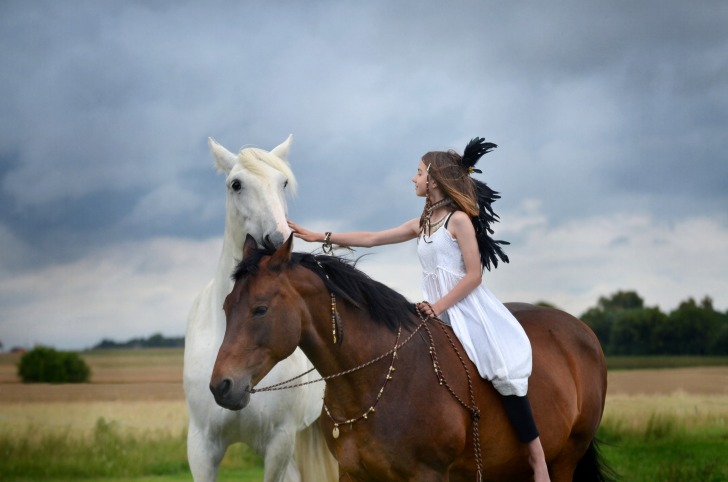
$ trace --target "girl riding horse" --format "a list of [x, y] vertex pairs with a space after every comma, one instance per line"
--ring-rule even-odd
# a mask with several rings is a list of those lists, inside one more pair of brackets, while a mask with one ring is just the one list
[[481, 283], [483, 270], [497, 266], [499, 260], [509, 262], [501, 247], [506, 242], [493, 240], [491, 224], [499, 219], [490, 206], [499, 196], [484, 183], [471, 177], [475, 165], [482, 156], [497, 146], [475, 137], [466, 147], [462, 156], [452, 150], [429, 152], [423, 156], [413, 179], [416, 195], [426, 199], [422, 216], [410, 220], [397, 227], [378, 232], [316, 233], [289, 221], [295, 236], [309, 242], [323, 242], [325, 251], [330, 250], [333, 244], [355, 247], [370, 247], [404, 242], [416, 238], [418, 242], [418, 252], [423, 271], [422, 287], [425, 300], [417, 308], [428, 317], [439, 318], [450, 325], [482, 377], [490, 381], [501, 396], [505, 410], [521, 442], [527, 444], [530, 463], [536, 482], [550, 481], [542, 446], [527, 394], [532, 365], [531, 345], [525, 331], [506, 307]]

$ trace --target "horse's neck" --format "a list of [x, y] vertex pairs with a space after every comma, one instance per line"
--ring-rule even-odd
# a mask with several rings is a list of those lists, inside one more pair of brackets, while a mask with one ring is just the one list
[[230, 229], [226, 227], [223, 241], [223, 245], [214, 280], [215, 288], [215, 298], [214, 303], [218, 306], [222, 307], [226, 296], [228, 295], [232, 288], [233, 284], [231, 277], [237, 263], [242, 260], [242, 247], [237, 247]]
[[[327, 295], [314, 303], [308, 302], [312, 321], [310, 326], [304, 328], [301, 347], [322, 376], [337, 374], [364, 365], [381, 356], [387, 354], [382, 360], [341, 377], [335, 377], [327, 382], [327, 397], [339, 401], [348, 400], [357, 407], [362, 396], [370, 396], [373, 391], [379, 390], [382, 378], [386, 373], [392, 361], [391, 351], [396, 344], [397, 334], [366, 319], [368, 315], [361, 310], [345, 306], [340, 300], [337, 304], [341, 319], [342, 333], [337, 334], [344, 337], [340, 344], [334, 343], [329, 299]], [[408, 335], [403, 332], [400, 342]]]

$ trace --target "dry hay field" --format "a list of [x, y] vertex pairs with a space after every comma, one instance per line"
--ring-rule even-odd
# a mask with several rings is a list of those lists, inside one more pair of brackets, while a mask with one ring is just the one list
[[728, 432], [728, 366], [715, 367], [667, 368], [610, 371], [608, 375], [608, 393], [603, 422], [612, 426], [637, 431], [643, 431], [649, 423], [657, 418], [678, 420], [683, 427], [721, 427]]
[[75, 432], [91, 432], [100, 417], [113, 422], [122, 430], [141, 432], [158, 431], [166, 433], [181, 433], [187, 423], [182, 380], [183, 350], [179, 349], [148, 349], [144, 350], [130, 350], [89, 352], [80, 354], [92, 369], [91, 383], [81, 384], [22, 384], [16, 374], [20, 355], [0, 354], [0, 432], [15, 431], [26, 434], [28, 428], [51, 430], [55, 428], [66, 430], [70, 428]]
[[[150, 432], [157, 430], [167, 433], [181, 433], [188, 424], [182, 384], [183, 351], [179, 349], [132, 350], [87, 352], [80, 354], [92, 368], [92, 383], [67, 385], [22, 384], [15, 374], [20, 355], [0, 354], [0, 431], [26, 432], [28, 427], [51, 429], [56, 428], [81, 432], [92, 430], [99, 418], [114, 422], [121, 430]], [[728, 366], [713, 367], [623, 370], [610, 371], [608, 396], [604, 421], [621, 427], [633, 427], [638, 430], [655, 415], [676, 417], [688, 425], [728, 426]]]

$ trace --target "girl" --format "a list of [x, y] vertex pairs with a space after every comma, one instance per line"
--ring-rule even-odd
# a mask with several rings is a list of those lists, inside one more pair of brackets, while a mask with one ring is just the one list
[[500, 247], [507, 242], [492, 240], [490, 224], [499, 220], [490, 205], [501, 196], [483, 183], [470, 177], [476, 163], [483, 155], [498, 146], [475, 137], [467, 146], [462, 156], [451, 150], [429, 152], [422, 157], [414, 181], [416, 196], [425, 197], [425, 205], [422, 215], [394, 228], [377, 232], [315, 233], [289, 221], [295, 236], [309, 242], [324, 242], [325, 249], [331, 249], [332, 244], [355, 247], [369, 247], [398, 243], [418, 238], [418, 252], [423, 271], [422, 287], [425, 300], [417, 306], [424, 315], [439, 318], [450, 325], [482, 377], [490, 381], [502, 396], [505, 408], [520, 440], [528, 446], [530, 463], [537, 482], [550, 481], [543, 450], [526, 394], [532, 365], [530, 343], [522, 327], [507, 309], [481, 282], [484, 269], [497, 266], [498, 259], [508, 263], [508, 258]]

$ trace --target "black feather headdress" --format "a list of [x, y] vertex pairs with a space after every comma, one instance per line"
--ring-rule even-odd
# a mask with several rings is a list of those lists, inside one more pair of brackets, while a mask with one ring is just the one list
[[[492, 210], [492, 203], [501, 198], [499, 193], [493, 190], [481, 181], [473, 179], [479, 212], [478, 216], [471, 218], [474, 226], [479, 249], [482, 268], [490, 270], [492, 265], [496, 269], [500, 260], [508, 264], [509, 260], [501, 246], [511, 244], [505, 241], [492, 239], [493, 230], [490, 226], [499, 220], [498, 215]], [[483, 171], [473, 168], [482, 156], [498, 146], [493, 143], [485, 142], [484, 138], [476, 137], [469, 142], [464, 151], [461, 163], [468, 173], [481, 173]]]
[[470, 173], [474, 172], [477, 173], [482, 173], [482, 171], [474, 168], [475, 165], [482, 156], [498, 146], [493, 143], [485, 142], [484, 138], [475, 137], [467, 145], [463, 153], [462, 160], [461, 162], [464, 168]]

